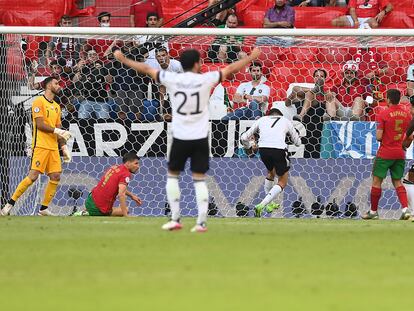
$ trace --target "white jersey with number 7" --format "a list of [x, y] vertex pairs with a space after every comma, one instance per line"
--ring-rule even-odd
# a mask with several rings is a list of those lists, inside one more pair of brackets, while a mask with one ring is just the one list
[[172, 134], [174, 138], [182, 140], [196, 140], [208, 137], [209, 127], [209, 111], [208, 107], [211, 90], [221, 79], [221, 74], [219, 71], [209, 72], [201, 74], [188, 71], [183, 73], [160, 71], [158, 75], [158, 82], [165, 85], [170, 99], [172, 111]]

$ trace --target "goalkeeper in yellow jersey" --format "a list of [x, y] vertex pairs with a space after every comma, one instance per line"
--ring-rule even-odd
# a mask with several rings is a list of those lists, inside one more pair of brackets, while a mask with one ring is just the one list
[[33, 134], [32, 143], [32, 153], [31, 166], [28, 175], [20, 182], [8, 203], [3, 208], [0, 212], [0, 215], [9, 215], [15, 203], [24, 192], [36, 181], [40, 174], [47, 174], [50, 179], [45, 189], [44, 198], [38, 215], [48, 216], [52, 215], [48, 207], [56, 192], [62, 170], [59, 152], [59, 146], [62, 151], [64, 162], [70, 162], [71, 155], [65, 142], [71, 137], [71, 132], [59, 128], [61, 125], [61, 110], [59, 105], [54, 100], [55, 95], [59, 93], [61, 89], [58, 83], [58, 80], [52, 77], [48, 77], [43, 82], [45, 90], [44, 95], [36, 98], [32, 105]]

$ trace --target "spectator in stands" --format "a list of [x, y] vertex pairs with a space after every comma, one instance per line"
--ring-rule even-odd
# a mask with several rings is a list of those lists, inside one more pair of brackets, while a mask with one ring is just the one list
[[148, 0], [144, 1], [140, 0], [132, 0], [130, 6], [130, 27], [147, 27], [147, 19], [148, 13], [156, 13], [159, 18], [157, 22], [157, 26], [155, 27], [160, 27], [163, 23], [163, 12], [161, 2], [158, 0]]
[[336, 0], [288, 0], [289, 4], [292, 6], [304, 7], [311, 6], [316, 7], [335, 6], [336, 4]]
[[385, 16], [387, 14], [393, 10], [393, 5], [387, 0], [350, 0], [348, 5], [349, 9], [348, 15], [341, 16], [332, 20], [332, 25], [336, 27], [343, 27], [366, 28], [377, 28]]
[[[222, 26], [225, 25], [229, 15], [234, 14], [235, 14], [235, 7], [234, 7], [223, 10], [219, 13], [217, 13], [213, 19], [211, 21], [214, 25], [218, 26]], [[211, 6], [214, 5], [220, 1], [218, 0], [209, 0], [209, 5], [207, 6]]]
[[73, 80], [76, 84], [76, 88], [80, 90], [83, 100], [80, 104], [78, 112], [78, 117], [81, 119], [88, 119], [96, 117], [98, 119], [108, 119], [110, 110], [108, 93], [107, 88], [108, 84], [112, 80], [108, 70], [104, 66], [97, 53], [94, 49], [87, 52], [87, 61], [81, 60], [78, 64], [76, 73]]
[[266, 113], [270, 90], [269, 86], [263, 83], [262, 64], [256, 61], [249, 66], [249, 70], [251, 75], [252, 81], [243, 83], [240, 84], [235, 93], [233, 99], [233, 103], [239, 107], [225, 116], [222, 120], [254, 120], [260, 118]]
[[110, 27], [111, 14], [109, 12], [103, 11], [105, 12], [100, 12], [97, 17], [100, 27]]
[[300, 113], [299, 114], [299, 119], [303, 121], [303, 118], [311, 107], [317, 107], [325, 105], [325, 83], [327, 76], [327, 72], [323, 69], [318, 68], [314, 71], [313, 75], [315, 84], [314, 88], [298, 87], [294, 87], [292, 93], [286, 101], [286, 106], [290, 106], [293, 102], [297, 102], [297, 99], [302, 100], [304, 99], [304, 103]]
[[293, 28], [295, 20], [295, 12], [293, 8], [288, 4], [286, 0], [275, 0], [275, 5], [266, 12], [264, 19], [263, 28]]
[[[60, 58], [65, 58], [69, 67], [75, 66], [80, 58], [81, 49], [83, 41], [79, 38], [63, 37], [53, 37], [49, 43], [47, 47], [46, 54], [47, 64], [50, 64], [51, 61]], [[59, 27], [71, 27], [73, 26], [71, 17], [67, 15], [63, 15], [59, 23]]]
[[[71, 101], [73, 97], [71, 85], [72, 87], [72, 81], [71, 79], [73, 76], [72, 68], [66, 65], [66, 60], [62, 58], [57, 59], [59, 60], [54, 60], [49, 64], [50, 76], [58, 80], [59, 84], [61, 88], [61, 92], [55, 96], [55, 101], [62, 106], [62, 118], [70, 114], [75, 113], [75, 109]], [[28, 85], [29, 89], [36, 90], [43, 90], [44, 86], [42, 82], [36, 82], [35, 79], [38, 72], [36, 67], [33, 62], [29, 72], [28, 79]]]
[[[85, 51], [94, 50], [98, 53], [99, 57], [99, 59], [103, 61], [107, 60], [107, 56], [112, 52], [112, 43], [115, 41], [108, 39], [89, 39], [85, 48]], [[100, 27], [110, 27], [111, 14], [108, 12], [100, 12], [97, 17]]]
[[[156, 50], [157, 65], [155, 68], [162, 70], [180, 73], [184, 71], [180, 62], [176, 60], [171, 58], [167, 50], [163, 47]], [[166, 121], [171, 121], [171, 107], [165, 85], [159, 85], [159, 97], [160, 105], [162, 112], [163, 119]]]
[[[208, 56], [212, 62], [225, 62], [229, 63], [235, 61], [240, 58], [238, 54], [242, 51], [240, 46], [243, 41], [243, 37], [239, 36], [226, 36], [222, 37], [218, 37], [214, 42], [208, 52]], [[238, 28], [238, 20], [237, 15], [231, 14], [227, 16], [226, 24], [218, 27], [219, 28]]]
[[[108, 66], [110, 75], [114, 77], [114, 80], [111, 86], [113, 91], [115, 91], [115, 101], [118, 107], [118, 118], [122, 120], [128, 119], [133, 119], [140, 120], [143, 109], [143, 103], [146, 97], [146, 94], [148, 90], [148, 85], [150, 81], [147, 77], [140, 75], [133, 69], [126, 67], [119, 62], [115, 60]], [[144, 62], [148, 56], [148, 51], [145, 47], [138, 48], [134, 46], [132, 42], [126, 42], [126, 43], [122, 50], [125, 54], [137, 61]]]
[[367, 85], [362, 84], [360, 79], [358, 79], [358, 63], [351, 61], [347, 61], [343, 67], [343, 79], [341, 85], [335, 85], [326, 96], [326, 113], [324, 117], [325, 121], [329, 119], [347, 121], [351, 120], [355, 121], [362, 120], [364, 117], [366, 103], [365, 99], [371, 94]]
[[[155, 49], [163, 47], [168, 51], [169, 50], [168, 46], [168, 42], [163, 36], [141, 35], [137, 35], [136, 38], [136, 42], [138, 46], [142, 46], [146, 48], [149, 52], [146, 63], [152, 67], [156, 67], [157, 62], [155, 55]], [[153, 12], [147, 13], [146, 27], [155, 28], [159, 27], [159, 15]]]

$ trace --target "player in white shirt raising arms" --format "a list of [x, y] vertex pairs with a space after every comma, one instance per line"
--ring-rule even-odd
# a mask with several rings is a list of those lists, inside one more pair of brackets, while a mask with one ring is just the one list
[[[299, 136], [291, 121], [284, 117], [279, 109], [272, 108], [267, 116], [262, 117], [255, 122], [250, 129], [243, 133], [240, 139], [242, 144], [245, 149], [256, 148], [256, 144], [251, 141], [255, 139], [255, 135], [259, 135], [258, 145], [260, 157], [268, 172], [264, 184], [264, 188], [267, 195], [259, 204], [255, 206], [255, 217], [260, 217], [264, 209], [270, 213], [275, 209], [279, 207], [277, 203], [272, 202], [279, 193], [281, 193], [288, 183], [288, 172], [290, 168], [290, 161], [285, 137], [289, 134], [292, 141], [296, 146], [300, 146], [301, 141]], [[278, 183], [273, 185], [276, 174], [278, 177]]]
[[205, 180], [205, 175], [209, 168], [209, 146], [208, 142], [209, 122], [209, 111], [208, 106], [211, 90], [216, 84], [225, 80], [229, 76], [239, 71], [260, 55], [260, 50], [256, 47], [250, 55], [217, 71], [200, 74], [201, 65], [200, 53], [196, 50], [186, 50], [181, 54], [180, 60], [184, 73], [177, 73], [157, 70], [143, 63], [139, 63], [125, 57], [120, 50], [113, 52], [117, 60], [141, 73], [149, 76], [157, 82], [166, 86], [172, 106], [172, 121], [171, 125], [173, 140], [169, 155], [168, 172], [166, 187], [167, 197], [172, 213], [171, 220], [161, 227], [165, 230], [178, 230], [182, 228], [180, 221], [180, 210], [179, 206], [180, 200], [179, 175], [183, 171], [187, 159], [190, 158], [192, 175], [194, 183], [198, 212], [197, 222], [190, 232], [207, 232], [206, 224], [208, 204], [208, 190]]

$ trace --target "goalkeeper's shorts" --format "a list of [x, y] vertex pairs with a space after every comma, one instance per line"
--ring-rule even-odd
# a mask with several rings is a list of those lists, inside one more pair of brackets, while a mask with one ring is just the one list
[[60, 155], [58, 150], [52, 150], [36, 147], [35, 147], [32, 154], [31, 165], [31, 170], [35, 170], [45, 174], [56, 173], [61, 172], [62, 170]]

